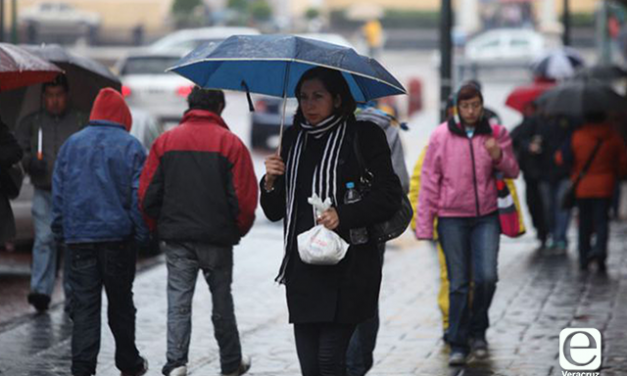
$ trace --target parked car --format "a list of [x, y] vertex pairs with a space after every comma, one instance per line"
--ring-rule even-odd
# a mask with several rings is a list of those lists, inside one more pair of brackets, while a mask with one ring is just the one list
[[529, 64], [546, 52], [546, 39], [540, 34], [530, 29], [511, 29], [496, 29], [487, 31], [476, 36], [471, 39], [466, 43], [465, 54], [466, 63], [473, 64], [519, 64], [524, 65]]
[[25, 34], [27, 43], [35, 44], [45, 42], [51, 43], [52, 42], [61, 43], [74, 42], [76, 39], [84, 37], [91, 43], [96, 42], [101, 21], [100, 15], [94, 12], [86, 11], [77, 9], [66, 3], [60, 2], [43, 2], [33, 6], [19, 11], [18, 22]]
[[212, 42], [219, 42], [233, 35], [257, 35], [261, 33], [256, 29], [245, 27], [207, 27], [205, 28], [183, 29], [174, 32], [154, 42], [147, 47], [150, 51], [157, 52], [167, 52], [176, 51], [185, 54], [197, 47], [205, 43]]
[[187, 108], [186, 99], [193, 86], [192, 82], [181, 76], [171, 72], [166, 72], [167, 68], [172, 67], [183, 56], [179, 52], [165, 52], [137, 51], [131, 53], [117, 62], [114, 68], [119, 75], [123, 86], [122, 92], [129, 106], [146, 111], [157, 119], [161, 126], [166, 128], [179, 122]]

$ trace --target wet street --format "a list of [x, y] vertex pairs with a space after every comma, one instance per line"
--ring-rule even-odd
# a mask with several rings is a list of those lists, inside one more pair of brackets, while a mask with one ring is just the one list
[[[487, 335], [491, 353], [487, 360], [472, 359], [465, 368], [452, 368], [447, 365], [448, 349], [442, 340], [441, 318], [436, 301], [439, 285], [439, 268], [435, 249], [428, 243], [416, 241], [409, 232], [389, 244], [386, 253], [380, 303], [381, 324], [375, 355], [375, 365], [369, 375], [403, 376], [408, 375], [503, 375], [508, 376], [563, 375], [559, 360], [559, 334], [564, 327], [597, 328], [603, 335], [602, 376], [627, 374], [627, 222], [612, 223], [607, 274], [579, 272], [576, 254], [576, 217], [571, 224], [569, 252], [560, 254], [549, 251], [538, 251], [533, 229], [519, 239], [502, 238], [499, 260], [500, 279], [490, 313], [491, 326]], [[300, 375], [291, 326], [288, 322], [284, 288], [273, 282], [282, 257], [282, 225], [269, 222], [259, 210], [255, 224], [249, 235], [236, 247], [233, 290], [243, 350], [253, 358], [250, 376]], [[21, 253], [13, 256], [0, 255], [0, 375], [21, 376], [70, 376], [71, 321], [64, 313], [58, 286], [52, 309], [46, 314], [37, 314], [25, 303], [28, 290], [29, 255]], [[137, 312], [137, 342], [141, 353], [150, 363], [149, 375], [160, 375], [165, 359], [166, 333], [166, 269], [163, 256], [142, 261], [135, 282], [134, 289]], [[425, 112], [411, 118], [409, 132], [403, 133], [407, 164], [410, 172], [437, 119], [437, 74], [430, 55], [388, 54], [382, 61], [404, 84], [410, 76], [421, 76], [425, 90]], [[218, 351], [211, 322], [211, 298], [204, 280], [199, 278], [194, 301], [193, 329], [188, 368], [192, 376], [219, 374]], [[487, 104], [501, 113], [509, 129], [519, 120], [518, 115], [503, 106], [505, 95], [521, 81], [503, 79], [484, 82]], [[228, 95], [225, 118], [235, 132], [247, 141], [249, 132], [244, 95]], [[120, 374], [115, 367], [113, 339], [106, 323], [106, 303], [104, 303], [101, 347], [97, 375], [111, 376]], [[263, 173], [263, 155], [255, 153], [254, 164], [259, 178]], [[528, 214], [525, 223], [531, 225]]]
[[[624, 335], [627, 316], [627, 225], [614, 226], [607, 275], [579, 272], [574, 252], [554, 254], [534, 250], [536, 244], [532, 236], [503, 241], [500, 256], [500, 281], [490, 314], [491, 327], [488, 333], [491, 355], [487, 361], [472, 360], [465, 369], [448, 368], [448, 350], [441, 339], [442, 329], [436, 298], [438, 287], [438, 268], [436, 254], [429, 244], [415, 242], [409, 233], [392, 243], [386, 254], [380, 307], [382, 324], [375, 354], [376, 364], [370, 375], [562, 375], [558, 360], [558, 340], [560, 329], [568, 327], [590, 327], [599, 329], [603, 335], [603, 375], [627, 375], [627, 339]], [[273, 282], [281, 257], [280, 226], [259, 218], [252, 232], [235, 251], [234, 296], [243, 349], [254, 358], [250, 375], [299, 375], [291, 328], [288, 324], [284, 290]], [[69, 376], [71, 323], [59, 304], [46, 314], [29, 314], [3, 326], [0, 335], [0, 374], [15, 376]], [[151, 361], [150, 375], [158, 375], [165, 360], [166, 288], [166, 269], [162, 262], [138, 272], [134, 288], [137, 311], [137, 339], [139, 350]], [[193, 331], [189, 367], [191, 375], [210, 375], [219, 373], [218, 351], [211, 325], [211, 301], [205, 282], [199, 278], [193, 312]], [[118, 375], [113, 360], [113, 340], [105, 321], [102, 328], [103, 338], [97, 375]]]

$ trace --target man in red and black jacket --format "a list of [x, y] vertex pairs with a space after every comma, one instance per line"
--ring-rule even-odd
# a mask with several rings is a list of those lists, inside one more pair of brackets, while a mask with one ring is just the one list
[[240, 139], [232, 133], [220, 115], [225, 107], [223, 91], [206, 90], [195, 87], [188, 98], [189, 107], [180, 125], [162, 135], [154, 142], [140, 180], [140, 204], [148, 223], [156, 226], [162, 249], [166, 253], [168, 273], [168, 317], [167, 362], [163, 369], [164, 375], [185, 375], [191, 328], [191, 309], [194, 287], [198, 272], [202, 270], [212, 293], [214, 330], [220, 349], [222, 375], [241, 375], [250, 368], [250, 359], [242, 355], [230, 286], [232, 280], [233, 248], [252, 226], [258, 198], [258, 190], [250, 153]]

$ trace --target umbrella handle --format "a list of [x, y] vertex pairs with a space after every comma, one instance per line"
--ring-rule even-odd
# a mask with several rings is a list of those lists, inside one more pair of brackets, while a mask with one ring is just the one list
[[283, 103], [281, 120], [279, 136], [279, 144], [277, 150], [277, 155], [281, 155], [283, 135], [284, 128], [287, 97], [287, 90], [289, 78], [289, 74], [291, 65], [291, 62], [288, 62], [284, 79], [283, 96]]

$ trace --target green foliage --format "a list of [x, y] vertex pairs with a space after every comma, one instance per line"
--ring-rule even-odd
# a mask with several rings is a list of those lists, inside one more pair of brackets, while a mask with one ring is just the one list
[[253, 18], [258, 21], [265, 21], [271, 18], [272, 14], [272, 8], [266, 0], [257, 0], [249, 4], [249, 11]]
[[228, 0], [227, 6], [228, 8], [244, 12], [247, 11], [249, 2], [246, 0]]
[[595, 16], [594, 13], [571, 13], [570, 18], [572, 27], [590, 27], [590, 28], [594, 27], [595, 20]]
[[228, 0], [228, 3], [227, 7], [236, 11], [239, 13], [238, 19], [238, 23], [247, 24], [247, 20], [252, 19], [256, 21], [268, 21], [272, 16], [272, 9], [267, 0]]
[[[437, 28], [439, 24], [439, 12], [435, 11], [419, 11], [403, 9], [386, 9], [384, 16], [381, 20], [382, 26], [386, 29], [427, 28]], [[344, 10], [333, 10], [330, 14], [331, 27], [340, 30], [348, 30], [358, 28], [363, 25], [363, 21], [347, 20]]]
[[177, 14], [188, 14], [192, 12], [197, 6], [201, 5], [201, 0], [176, 0], [173, 2], [172, 9], [172, 13]]
[[315, 19], [316, 18], [320, 16], [320, 12], [318, 8], [308, 8], [305, 14], [305, 17], [309, 20]]

